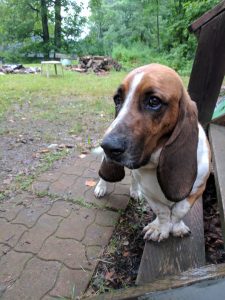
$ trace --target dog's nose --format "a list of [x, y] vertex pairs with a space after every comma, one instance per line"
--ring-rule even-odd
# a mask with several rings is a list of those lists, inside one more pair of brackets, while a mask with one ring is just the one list
[[109, 137], [104, 138], [101, 144], [101, 146], [106, 154], [111, 158], [115, 158], [118, 157], [125, 152], [126, 148], [125, 144], [125, 140], [123, 138], [119, 137], [113, 137], [107, 136]]

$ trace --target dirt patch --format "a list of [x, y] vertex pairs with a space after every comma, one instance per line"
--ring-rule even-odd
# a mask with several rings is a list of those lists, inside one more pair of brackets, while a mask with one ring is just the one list
[[[130, 286], [134, 286], [144, 246], [142, 231], [143, 227], [149, 222], [154, 219], [154, 213], [147, 207], [146, 203], [138, 202], [131, 199], [126, 211], [122, 214], [109, 245], [106, 249], [103, 256], [100, 258], [100, 262], [93, 278], [91, 286], [88, 293], [100, 293], [109, 291], [113, 289], [118, 289]], [[217, 202], [214, 177], [211, 175], [208, 181], [206, 190], [203, 195], [204, 219], [205, 241], [206, 259], [206, 263], [213, 263], [215, 264], [225, 262], [225, 253], [222, 239], [222, 235]]]
[[[65, 145], [68, 153], [67, 158], [68, 160], [78, 153], [90, 151], [91, 148], [98, 145], [105, 129], [109, 123], [108, 118], [96, 113], [95, 118], [90, 118], [90, 113], [72, 114], [63, 116], [60, 109], [58, 116], [54, 113], [43, 118], [43, 113], [49, 114], [45, 108], [32, 105], [27, 101], [22, 105], [14, 105], [1, 123], [0, 136], [1, 140], [0, 145], [0, 191], [4, 192], [9, 188], [12, 181], [19, 175], [28, 175], [33, 174], [38, 167], [43, 163], [43, 159], [47, 152], [63, 151], [63, 147], [51, 147], [52, 144], [59, 145]], [[69, 109], [74, 103], [74, 99], [63, 99], [63, 107], [62, 111]], [[49, 151], [42, 151], [49, 148]], [[56, 104], [60, 107], [60, 103]]]

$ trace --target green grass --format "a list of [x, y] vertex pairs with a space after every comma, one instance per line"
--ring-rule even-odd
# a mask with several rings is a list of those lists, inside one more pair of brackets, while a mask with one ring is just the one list
[[[31, 107], [37, 108], [41, 108], [42, 112], [35, 118], [45, 118], [51, 120], [59, 113], [65, 115], [75, 108], [81, 110], [81, 111], [91, 107], [94, 111], [107, 109], [107, 105], [103, 103], [105, 97], [111, 97], [115, 90], [118, 84], [124, 76], [125, 72], [113, 72], [108, 76], [99, 77], [94, 74], [80, 74], [75, 72], [65, 71], [64, 76], [53, 77], [47, 78], [39, 74], [37, 75], [6, 75], [0, 77], [1, 94], [0, 101], [0, 118], [4, 117], [5, 112], [10, 108], [12, 104], [17, 103], [20, 107], [26, 102], [30, 103]], [[64, 107], [63, 102], [70, 98], [82, 99], [82, 101], [75, 102], [73, 107]]]
[[[34, 118], [39, 119], [55, 120], [55, 118], [61, 118], [65, 116], [73, 114], [75, 110], [79, 111], [81, 114], [90, 109], [93, 113], [98, 112], [107, 112], [113, 115], [113, 106], [109, 106], [109, 105], [105, 98], [111, 98], [118, 85], [127, 72], [111, 72], [110, 75], [104, 76], [97, 76], [94, 74], [81, 74], [69, 71], [64, 71], [64, 77], [60, 76], [47, 78], [39, 74], [35, 75], [12, 75], [0, 76], [1, 97], [0, 98], [0, 119], [3, 118], [6, 112], [15, 103], [22, 107], [25, 102], [29, 103], [31, 105], [31, 109], [39, 109], [39, 113], [35, 114]], [[69, 105], [65, 105], [71, 97], [75, 100]], [[183, 78], [185, 84], [187, 85], [188, 77]]]

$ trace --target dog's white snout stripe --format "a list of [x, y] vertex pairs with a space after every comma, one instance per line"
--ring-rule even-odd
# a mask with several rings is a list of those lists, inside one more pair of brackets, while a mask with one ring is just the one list
[[127, 96], [125, 100], [122, 108], [119, 113], [117, 117], [112, 123], [109, 127], [106, 132], [107, 135], [109, 133], [121, 122], [128, 112], [131, 105], [132, 100], [137, 88], [143, 77], [144, 73], [145, 72], [140, 72], [135, 75], [133, 79]]

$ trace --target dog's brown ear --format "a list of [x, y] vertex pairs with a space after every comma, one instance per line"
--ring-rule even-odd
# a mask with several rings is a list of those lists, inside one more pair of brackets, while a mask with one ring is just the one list
[[157, 176], [159, 184], [166, 198], [174, 202], [180, 201], [186, 198], [190, 193], [197, 175], [197, 157], [198, 135], [198, 131], [197, 108], [194, 102], [190, 98], [187, 92], [184, 89], [182, 98], [180, 100], [180, 107], [178, 119], [176, 126], [172, 133], [172, 134], [162, 149], [157, 170]]
[[100, 177], [106, 181], [111, 182], [117, 182], [122, 180], [125, 176], [125, 172], [124, 167], [117, 164], [113, 162], [110, 162], [108, 161], [104, 158], [100, 167], [99, 174]]

